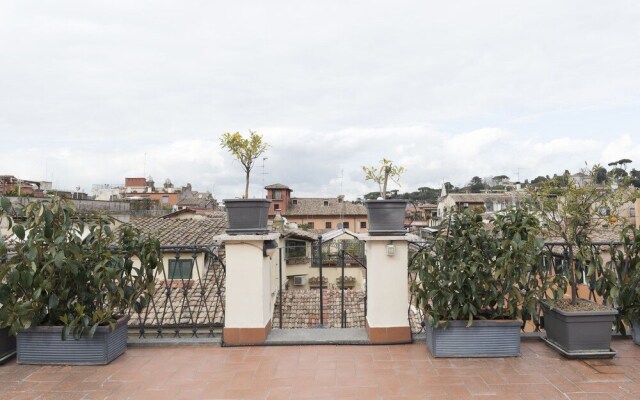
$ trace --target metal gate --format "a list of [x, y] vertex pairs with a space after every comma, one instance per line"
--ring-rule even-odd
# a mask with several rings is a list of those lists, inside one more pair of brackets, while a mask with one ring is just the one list
[[[367, 295], [366, 262], [364, 251], [364, 242], [357, 240], [336, 240], [324, 241], [320, 239], [312, 244], [311, 255], [311, 269], [318, 272], [308, 281], [310, 289], [306, 293], [290, 288], [284, 288], [282, 272], [279, 277], [281, 289], [276, 300], [276, 305], [274, 319], [274, 326], [282, 329], [291, 328], [310, 328], [315, 327], [338, 328], [365, 328]], [[308, 301], [300, 301], [300, 296], [306, 296]]]

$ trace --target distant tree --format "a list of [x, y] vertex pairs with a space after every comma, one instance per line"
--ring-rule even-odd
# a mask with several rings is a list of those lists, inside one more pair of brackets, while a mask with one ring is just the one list
[[619, 182], [624, 180], [628, 175], [628, 174], [624, 169], [619, 167], [615, 167], [609, 171], [609, 176], [614, 180]]
[[631, 170], [629, 175], [630, 179], [630, 184], [637, 188], [640, 188], [640, 171], [639, 171], [634, 168], [634, 169]]
[[446, 182], [445, 181], [444, 186], [447, 191], [447, 192], [454, 191], [456, 188], [450, 182]]
[[605, 182], [607, 178], [607, 172], [606, 168], [603, 167], [598, 164], [596, 164], [593, 168], [595, 180], [597, 184], [601, 184]]
[[474, 176], [468, 185], [469, 190], [473, 193], [477, 193], [481, 192], [481, 190], [485, 189], [485, 186], [481, 178], [477, 176]]
[[544, 182], [548, 181], [549, 179], [548, 177], [540, 176], [537, 177], [530, 182], [534, 185], [537, 185]]
[[500, 184], [501, 183], [506, 180], [509, 180], [509, 177], [506, 175], [499, 175], [493, 177], [494, 185]]

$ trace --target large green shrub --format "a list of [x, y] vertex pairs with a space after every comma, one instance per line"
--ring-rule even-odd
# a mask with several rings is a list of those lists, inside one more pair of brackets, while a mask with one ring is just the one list
[[[144, 236], [129, 225], [124, 225], [116, 231], [113, 227], [115, 221], [108, 216], [99, 214], [83, 215], [79, 214], [70, 201], [56, 197], [49, 201], [31, 202], [22, 209], [13, 210], [6, 200], [2, 201], [2, 211], [6, 216], [11, 210], [22, 216], [23, 222], [12, 224], [13, 247], [5, 261], [0, 264], [0, 326], [10, 326], [12, 332], [38, 325], [64, 325], [63, 338], [71, 334], [77, 339], [85, 333], [91, 336], [99, 325], [115, 324], [116, 318], [128, 309], [141, 310], [154, 290], [154, 269], [162, 264], [158, 240]], [[134, 266], [134, 257], [139, 260]]]
[[415, 292], [417, 305], [424, 309], [432, 326], [436, 327], [439, 321], [466, 320], [470, 326], [475, 319], [519, 319], [532, 317], [537, 320], [537, 302], [543, 295], [548, 286], [548, 280], [542, 279], [540, 266], [543, 242], [535, 236], [539, 229], [539, 222], [535, 216], [522, 209], [510, 209], [495, 216], [489, 225], [485, 224], [480, 216], [469, 210], [451, 215], [447, 224], [441, 227], [431, 247], [421, 255], [413, 259], [412, 271], [417, 273], [417, 280], [413, 288]]

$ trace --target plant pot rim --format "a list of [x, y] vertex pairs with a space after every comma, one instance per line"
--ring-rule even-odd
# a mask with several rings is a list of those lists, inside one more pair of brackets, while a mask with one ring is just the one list
[[[560, 308], [551, 306], [546, 300], [539, 300], [539, 302], [543, 307], [543, 308], [557, 313], [564, 316], [586, 316], [609, 315], [618, 315], [618, 310], [614, 308], [610, 308], [609, 310], [581, 311], [567, 311]], [[578, 300], [584, 301], [588, 301], [590, 300], [580, 299]]]
[[[116, 324], [112, 330], [110, 325], [101, 325], [96, 328], [96, 333], [105, 333], [110, 332], [123, 325], [127, 325], [131, 315], [126, 315], [117, 317]], [[40, 332], [53, 331], [62, 332], [65, 326], [57, 325], [37, 325], [26, 329], [22, 329], [18, 332], [18, 336], [21, 331], [27, 331]]]
[[408, 203], [409, 201], [405, 199], [378, 199], [374, 200], [366, 200], [365, 203], [366, 204], [387, 203]]
[[[515, 325], [522, 326], [523, 321], [519, 319], [475, 319], [469, 327], [478, 326], [494, 326]], [[446, 329], [445, 325], [455, 327], [467, 327], [468, 320], [440, 320], [436, 329], [443, 328], [441, 329]]]
[[253, 202], [261, 202], [270, 203], [271, 201], [270, 199], [258, 198], [246, 198], [248, 199], [240, 198], [235, 198], [231, 199], [223, 199], [224, 204], [228, 203], [232, 203]]

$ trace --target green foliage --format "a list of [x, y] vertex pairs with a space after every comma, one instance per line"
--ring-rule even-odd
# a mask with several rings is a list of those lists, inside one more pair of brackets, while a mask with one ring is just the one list
[[221, 148], [228, 150], [241, 164], [245, 173], [246, 184], [245, 189], [244, 198], [248, 198], [250, 173], [257, 159], [268, 149], [269, 145], [263, 141], [263, 137], [250, 129], [248, 138], [244, 138], [239, 132], [231, 133], [224, 133], [220, 139], [220, 144]]
[[[128, 309], [141, 310], [147, 303], [154, 290], [154, 270], [162, 264], [158, 240], [142, 236], [140, 232], [127, 224], [116, 231], [112, 229], [114, 220], [106, 215], [90, 215], [85, 218], [78, 213], [70, 201], [56, 197], [49, 202], [31, 202], [24, 207], [25, 222], [12, 225], [12, 231], [16, 238], [15, 247], [5, 262], [0, 263], [0, 326], [10, 326], [12, 333], [37, 325], [64, 325], [63, 339], [69, 336], [79, 338], [84, 334], [92, 335], [98, 325], [115, 324], [116, 318]], [[133, 257], [140, 261], [134, 265]]]
[[492, 221], [494, 228], [488, 231], [481, 217], [469, 210], [451, 215], [448, 222], [438, 233], [430, 249], [415, 257], [411, 270], [417, 274], [417, 282], [413, 287], [417, 305], [425, 310], [433, 327], [441, 320], [466, 320], [470, 326], [475, 319], [513, 319], [533, 317], [537, 321], [536, 304], [546, 290], [547, 280], [540, 277], [540, 264], [543, 242], [534, 236], [539, 227], [538, 221], [533, 215], [522, 209], [511, 209], [496, 215]]
[[379, 185], [380, 195], [381, 199], [386, 199], [387, 191], [387, 184], [389, 179], [399, 185], [399, 178], [405, 171], [404, 167], [393, 164], [392, 160], [382, 159], [380, 166], [370, 166], [372, 167], [363, 166], [362, 168], [365, 174], [365, 180], [371, 180], [375, 182]]
[[591, 264], [588, 273], [589, 278], [593, 275], [602, 263], [598, 257], [594, 257], [591, 244], [594, 232], [601, 229], [610, 229], [614, 226], [623, 222], [618, 213], [619, 208], [624, 202], [629, 200], [627, 191], [622, 187], [614, 189], [607, 180], [599, 185], [594, 178], [599, 170], [595, 168], [589, 171], [584, 171], [587, 178], [579, 184], [570, 178], [566, 180], [555, 179], [539, 183], [536, 187], [529, 187], [529, 207], [541, 219], [545, 240], [562, 242], [567, 245], [569, 267], [566, 272], [572, 288], [572, 304], [577, 302], [577, 283], [576, 265], [578, 261], [584, 265]]
[[616, 319], [616, 329], [624, 335], [626, 332], [626, 326], [630, 326], [631, 319], [640, 319], [640, 229], [629, 225], [623, 229], [621, 236], [623, 247], [613, 252], [611, 260], [606, 267], [597, 271], [602, 278], [596, 281], [596, 292], [615, 305], [619, 313]]

